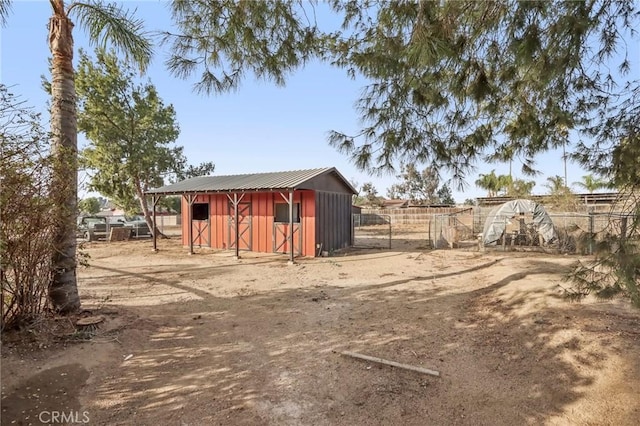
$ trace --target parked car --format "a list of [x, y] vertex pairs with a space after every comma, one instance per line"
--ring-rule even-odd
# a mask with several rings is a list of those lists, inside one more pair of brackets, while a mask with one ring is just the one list
[[77, 220], [77, 236], [84, 239], [86, 241], [94, 241], [102, 238], [106, 238], [111, 227], [120, 227], [124, 226], [123, 224], [113, 223], [109, 223], [106, 217], [100, 216], [80, 216]]
[[132, 216], [116, 216], [111, 218], [111, 223], [126, 227], [131, 229], [131, 238], [146, 237], [152, 236], [150, 229], [143, 216], [139, 215]]

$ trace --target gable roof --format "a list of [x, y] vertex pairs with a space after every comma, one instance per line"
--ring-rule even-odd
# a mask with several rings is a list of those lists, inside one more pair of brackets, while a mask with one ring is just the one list
[[175, 183], [146, 191], [145, 194], [156, 195], [178, 195], [188, 193], [196, 193], [200, 194], [209, 193], [274, 191], [284, 191], [306, 189], [322, 189], [322, 176], [332, 176], [337, 178], [344, 187], [345, 192], [357, 193], [353, 187], [334, 167], [265, 173], [213, 176], [201, 176], [188, 179]]

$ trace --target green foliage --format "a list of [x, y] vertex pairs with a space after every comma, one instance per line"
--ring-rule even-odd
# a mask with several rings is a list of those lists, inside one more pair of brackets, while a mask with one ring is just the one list
[[510, 197], [517, 198], [526, 198], [530, 196], [534, 187], [536, 183], [535, 181], [528, 181], [521, 179], [513, 179], [513, 180], [509, 178], [506, 183], [506, 195]]
[[135, 201], [146, 190], [163, 184], [165, 175], [175, 171], [177, 163], [182, 156], [182, 148], [171, 145], [178, 136], [179, 130], [175, 120], [175, 112], [172, 106], [165, 106], [151, 83], [134, 84], [135, 74], [131, 67], [119, 61], [113, 53], [98, 50], [95, 64], [85, 53], [81, 52], [76, 77], [76, 87], [78, 98], [78, 129], [85, 134], [90, 143], [81, 153], [81, 164], [92, 171], [89, 188], [111, 198], [115, 204], [132, 213], [140, 210], [140, 203]]
[[173, 0], [170, 5], [178, 33], [164, 33], [164, 42], [170, 45], [171, 56], [167, 62], [169, 70], [178, 77], [185, 78], [198, 74], [201, 78], [195, 85], [195, 91], [211, 94], [237, 89], [248, 71], [260, 79], [270, 80], [283, 86], [287, 74], [319, 54], [322, 36], [317, 29], [315, 21], [315, 2], [265, 1], [254, 1], [240, 2], [233, 0], [208, 1], [204, 0]]
[[166, 208], [169, 212], [179, 214], [181, 213], [181, 206], [182, 196], [168, 196], [160, 198], [158, 205]]
[[552, 195], [560, 193], [564, 191], [567, 187], [562, 176], [556, 175], [555, 176], [547, 177], [547, 183], [543, 185], [549, 190], [549, 194]]
[[608, 223], [607, 228], [600, 233], [601, 237], [597, 239], [595, 235], [584, 232], [583, 236], [594, 250], [594, 259], [579, 262], [573, 272], [567, 279], [572, 283], [572, 287], [566, 291], [570, 298], [579, 300], [590, 294], [602, 299], [610, 299], [614, 297], [627, 297], [635, 307], [640, 308], [640, 242], [640, 215], [638, 194], [634, 191], [623, 193], [621, 198], [626, 204], [624, 210], [631, 213], [621, 215]]
[[552, 206], [556, 209], [567, 211], [578, 211], [578, 200], [575, 195], [565, 183], [563, 177], [556, 174], [555, 176], [547, 177], [547, 181], [544, 185], [548, 190], [549, 197], [545, 201], [546, 205]]
[[152, 44], [144, 30], [143, 20], [135, 18], [135, 11], [130, 11], [115, 3], [104, 3], [99, 1], [91, 0], [89, 1], [72, 3], [67, 10], [68, 15], [76, 18], [79, 25], [89, 36], [89, 42], [103, 49], [109, 44], [113, 46], [119, 54], [123, 55], [129, 64], [136, 64], [142, 72], [147, 68], [153, 53]]
[[496, 175], [495, 170], [491, 170], [491, 172], [487, 174], [480, 174], [478, 179], [474, 182], [476, 186], [487, 191], [489, 197], [493, 197], [497, 196], [499, 192], [505, 188], [505, 177], [502, 175]]
[[439, 187], [440, 178], [434, 168], [428, 167], [419, 172], [413, 164], [402, 165], [401, 173], [397, 177], [402, 180], [388, 188], [387, 196], [392, 199], [400, 198], [409, 200], [414, 204], [424, 205], [435, 204], [455, 204], [450, 187], [446, 183]]
[[[638, 117], [638, 81], [626, 80], [631, 63], [627, 58], [636, 44], [630, 41], [638, 25], [638, 4], [605, 0], [593, 2], [486, 2], [468, 1], [446, 2], [334, 2], [334, 8], [344, 15], [343, 29], [331, 39], [334, 63], [371, 80], [357, 105], [365, 126], [355, 136], [333, 131], [330, 142], [353, 158], [360, 167], [376, 170], [390, 169], [395, 160], [429, 162], [461, 179], [475, 160], [487, 152], [502, 161], [516, 157], [522, 160], [525, 174], [534, 172], [534, 155], [566, 144], [567, 130], [575, 130], [589, 136], [579, 147], [577, 157], [587, 167], [611, 166], [611, 146], [620, 143], [614, 137]], [[619, 71], [613, 62], [619, 58]]]
[[401, 173], [397, 177], [402, 181], [391, 186], [388, 191], [389, 198], [399, 198], [408, 199], [416, 204], [436, 204], [440, 202], [438, 195], [439, 177], [436, 170], [430, 167], [426, 168], [419, 172], [413, 164], [402, 165]]
[[[613, 171], [612, 150], [620, 144], [620, 136], [633, 137], [640, 111], [640, 81], [631, 79], [639, 8], [638, 3], [607, 0], [588, 2], [547, 1], [543, 2], [415, 1], [333, 0], [325, 4], [277, 0], [257, 2], [174, 0], [171, 5], [177, 33], [164, 35], [173, 53], [167, 64], [175, 75], [185, 78], [200, 75], [196, 89], [208, 93], [236, 90], [248, 73], [284, 85], [286, 74], [316, 57], [370, 81], [356, 105], [364, 127], [354, 134], [331, 131], [330, 143], [351, 157], [358, 167], [376, 172], [394, 170], [394, 163], [429, 164], [440, 172], [449, 171], [455, 179], [464, 179], [476, 160], [484, 158], [510, 162], [518, 157], [526, 176], [535, 173], [535, 155], [565, 145], [569, 134], [583, 133], [584, 137], [570, 157], [606, 177]], [[342, 23], [337, 30], [318, 20], [333, 12]]]
[[362, 198], [365, 203], [371, 206], [381, 206], [381, 199], [378, 195], [377, 189], [375, 187], [372, 182], [365, 182], [362, 186], [359, 193], [363, 194]]
[[454, 199], [450, 188], [448, 184], [444, 183], [438, 191], [437, 194], [438, 200], [439, 198], [439, 203], [442, 204], [454, 205], [456, 204], [455, 199]]
[[0, 0], [0, 25], [2, 26], [6, 25], [7, 17], [11, 11], [11, 2], [6, 0]]
[[90, 198], [83, 199], [78, 203], [78, 207], [80, 212], [92, 215], [100, 212], [101, 208], [101, 204], [98, 198], [94, 197], [88, 197]]
[[179, 163], [176, 168], [176, 178], [178, 181], [200, 176], [207, 176], [213, 174], [216, 165], [212, 162], [204, 162], [196, 166], [186, 164], [186, 157], [182, 157]]
[[479, 177], [475, 182], [476, 186], [481, 188], [487, 190], [489, 197], [494, 197], [502, 194], [510, 197], [519, 198], [525, 198], [531, 195], [532, 190], [535, 185], [535, 181], [528, 181], [521, 179], [514, 179], [508, 175], [496, 175], [493, 169], [489, 174], [480, 174]]
[[[613, 165], [609, 174], [612, 178], [611, 186], [619, 188], [636, 188], [640, 187], [640, 171], [637, 160], [640, 153], [640, 117], [635, 124], [635, 129], [627, 129], [627, 135], [621, 140], [620, 144], [613, 149]], [[596, 180], [592, 185], [602, 187], [608, 186], [605, 181], [600, 181]], [[640, 99], [636, 102], [640, 104]]]
[[[599, 189], [610, 187], [610, 183], [604, 179], [597, 177], [592, 174], [582, 176], [581, 182], [574, 182], [575, 185], [591, 194]], [[626, 160], [623, 158], [618, 158], [616, 161], [621, 172], [617, 173], [617, 181], [621, 186], [625, 186], [625, 181], [629, 180], [627, 176], [630, 173], [636, 173], [636, 168], [634, 168], [624, 164]], [[620, 152], [620, 146], [617, 152]], [[631, 155], [631, 153], [627, 153], [627, 155]], [[628, 157], [632, 159], [636, 157]]]
[[175, 176], [178, 180], [199, 173], [209, 173], [214, 167], [212, 163], [206, 163], [196, 167], [187, 165], [182, 148], [174, 144], [179, 132], [173, 106], [164, 104], [151, 82], [137, 83], [133, 69], [118, 59], [115, 54], [98, 50], [95, 62], [85, 53], [81, 52], [76, 78], [76, 84], [79, 103], [78, 127], [91, 143], [81, 152], [81, 163], [91, 172], [89, 188], [106, 196], [129, 213], [148, 210], [143, 202], [143, 193], [149, 189], [164, 185], [166, 177]]

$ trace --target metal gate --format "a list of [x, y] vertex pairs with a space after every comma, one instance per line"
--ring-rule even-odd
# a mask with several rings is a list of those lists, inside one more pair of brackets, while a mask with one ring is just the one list
[[362, 248], [391, 248], [392, 239], [391, 216], [387, 215], [373, 214], [352, 214], [353, 237], [352, 246]]
[[[273, 233], [273, 253], [290, 253], [289, 248], [289, 223], [274, 222]], [[299, 257], [302, 253], [302, 240], [301, 223], [293, 223], [293, 234], [292, 238], [293, 242], [294, 254]]]
[[[252, 251], [252, 212], [251, 203], [245, 202], [247, 203], [238, 203], [238, 239], [238, 249]], [[236, 246], [236, 237], [235, 214], [233, 204], [231, 201], [228, 205], [229, 214], [228, 221], [228, 248], [233, 250]]]

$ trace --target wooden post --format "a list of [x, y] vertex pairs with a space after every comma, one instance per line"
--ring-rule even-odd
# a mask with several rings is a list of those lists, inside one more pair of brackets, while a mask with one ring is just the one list
[[189, 254], [194, 254], [193, 249], [193, 232], [192, 227], [193, 223], [193, 213], [192, 209], [196, 196], [190, 193], [187, 197], [188, 205], [188, 228], [189, 250]]
[[440, 375], [439, 371], [429, 369], [417, 366], [401, 363], [380, 358], [357, 353], [348, 351], [344, 351], [339, 353], [343, 354], [342, 355], [350, 357], [364, 360], [381, 364], [395, 367], [403, 369], [417, 372], [434, 376], [439, 377]]
[[157, 231], [156, 218], [156, 205], [158, 201], [159, 198], [154, 195], [152, 197], [152, 204], [153, 208], [152, 215], [152, 222], [153, 230], [152, 228], [153, 242], [153, 251], [157, 253], [157, 234], [156, 229]]
[[288, 199], [289, 206], [289, 236], [290, 262], [292, 263], [294, 262], [294, 258], [293, 235], [293, 190], [289, 190], [289, 201]]
[[505, 217], [504, 221], [503, 238], [503, 251], [506, 251], [506, 246], [507, 228], [507, 220]]
[[234, 207], [234, 222], [235, 236], [235, 258], [239, 260], [239, 221], [238, 202], [239, 204], [237, 193], [234, 193], [233, 201]]

